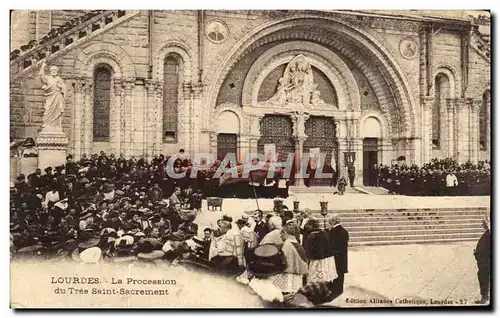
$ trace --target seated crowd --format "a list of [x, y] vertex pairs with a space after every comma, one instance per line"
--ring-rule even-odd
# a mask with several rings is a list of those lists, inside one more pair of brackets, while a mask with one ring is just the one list
[[[68, 156], [66, 165], [45, 169], [43, 176], [40, 169], [26, 177], [20, 174], [11, 190], [10, 236], [12, 258], [24, 257], [57, 258], [89, 263], [100, 261], [113, 262], [161, 262], [165, 264], [191, 266], [235, 278], [257, 290], [269, 290], [269, 286], [262, 289], [263, 284], [271, 284], [279, 296], [268, 299], [311, 305], [335, 298], [342, 292], [343, 275], [347, 270], [347, 233], [340, 225], [338, 217], [324, 218], [322, 223], [310, 215], [310, 211], [293, 213], [285, 207], [279, 211], [265, 215], [258, 209], [252, 217], [244, 215], [234, 222], [230, 216], [224, 215], [214, 228], [200, 228], [196, 220], [203, 201], [204, 178], [171, 180], [164, 173], [164, 165], [168, 157], [160, 156], [153, 158], [149, 163], [143, 158], [127, 160], [103, 153], [75, 162]], [[174, 164], [174, 170], [181, 171], [189, 168], [189, 160], [180, 158]]]
[[441, 196], [458, 195], [462, 196], [483, 195], [490, 195], [491, 187], [491, 173], [489, 161], [481, 161], [476, 165], [469, 162], [460, 165], [453, 159], [448, 158], [443, 160], [434, 159], [430, 162], [420, 167], [416, 165], [408, 166], [403, 164], [381, 165], [375, 168], [379, 181], [379, 185], [387, 189], [390, 193], [406, 195], [425, 196]]

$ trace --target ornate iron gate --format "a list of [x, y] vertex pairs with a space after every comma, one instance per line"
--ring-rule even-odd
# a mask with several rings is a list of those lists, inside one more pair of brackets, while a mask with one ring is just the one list
[[275, 144], [276, 150], [276, 156], [279, 162], [285, 162], [287, 159], [288, 153], [295, 153], [295, 140], [293, 137], [293, 125], [290, 117], [281, 115], [267, 115], [261, 120], [260, 127], [261, 137], [258, 142], [258, 152], [264, 155], [264, 144]]
[[221, 133], [217, 135], [217, 160], [223, 160], [227, 153], [233, 153], [237, 158], [237, 135], [235, 134], [231, 134]]
[[[305, 122], [305, 132], [308, 137], [305, 141], [303, 148], [304, 154], [310, 153], [310, 148], [319, 148], [321, 153], [326, 155], [323, 172], [332, 172], [331, 165], [333, 155], [335, 159], [334, 166], [335, 171], [338, 171], [339, 164], [338, 141], [336, 134], [334, 119], [332, 117], [312, 116]], [[311, 178], [309, 181], [309, 186], [332, 186], [332, 179], [323, 179]]]

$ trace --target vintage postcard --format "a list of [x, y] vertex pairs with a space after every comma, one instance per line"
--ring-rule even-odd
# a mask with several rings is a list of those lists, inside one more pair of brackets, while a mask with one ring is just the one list
[[345, 308], [490, 306], [491, 245], [490, 222], [491, 161], [491, 17], [489, 11], [267, 10], [12, 10], [10, 52], [10, 308]]

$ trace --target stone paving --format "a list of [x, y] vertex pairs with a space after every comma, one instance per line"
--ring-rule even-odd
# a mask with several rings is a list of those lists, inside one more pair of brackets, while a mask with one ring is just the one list
[[[459, 305], [470, 305], [480, 298], [477, 276], [477, 267], [473, 254], [476, 242], [463, 242], [465, 243], [399, 245], [367, 247], [354, 247], [349, 249], [349, 272], [346, 276], [345, 293], [328, 305], [344, 307], [400, 306]], [[382, 303], [391, 300], [392, 304]]]

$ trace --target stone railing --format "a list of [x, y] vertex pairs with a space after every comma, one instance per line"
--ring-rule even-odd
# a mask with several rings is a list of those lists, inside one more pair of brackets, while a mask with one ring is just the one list
[[491, 56], [490, 35], [481, 33], [480, 32], [478, 28], [473, 28], [473, 31], [471, 35], [471, 44], [474, 49], [489, 62], [490, 62]]
[[16, 57], [11, 60], [11, 74], [18, 74], [26, 71], [38, 63], [38, 61], [48, 58], [55, 53], [60, 52], [67, 47], [72, 46], [76, 43], [83, 42], [88, 37], [102, 29], [107, 25], [112, 24], [127, 17], [129, 12], [122, 10], [109, 10], [95, 16], [88, 20], [81, 23], [61, 34], [41, 44], [36, 45], [28, 51], [22, 52], [20, 56]]

